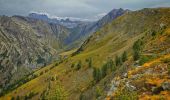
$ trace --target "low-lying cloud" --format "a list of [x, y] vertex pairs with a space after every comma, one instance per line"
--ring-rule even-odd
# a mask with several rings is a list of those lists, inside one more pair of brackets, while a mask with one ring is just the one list
[[52, 16], [65, 17], [69, 17], [85, 19], [94, 19], [94, 20], [103, 16], [102, 14], [105, 14], [115, 8], [122, 8], [127, 9], [136, 10], [144, 8], [161, 7], [170, 7], [170, 0], [118, 0], [120, 1], [114, 0], [0, 0], [0, 14], [3, 15], [10, 15], [8, 16], [17, 15], [22, 15], [27, 16], [30, 11], [43, 12], [48, 13]]

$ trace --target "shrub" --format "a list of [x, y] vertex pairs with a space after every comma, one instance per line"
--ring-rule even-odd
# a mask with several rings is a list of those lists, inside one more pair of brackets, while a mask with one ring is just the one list
[[79, 70], [80, 69], [82, 65], [81, 61], [79, 61], [76, 67], [76, 70]]
[[74, 68], [75, 64], [74, 66], [74, 63], [72, 63], [71, 68]]
[[46, 69], [45, 72], [46, 73], [50, 70]]
[[55, 81], [55, 78], [53, 77], [51, 77], [51, 81]]
[[11, 100], [15, 100], [14, 96], [13, 98], [12, 96]]
[[124, 53], [122, 55], [122, 62], [125, 62], [127, 59], [127, 52], [125, 50]]
[[61, 87], [63, 86], [57, 85], [57, 87], [55, 93], [54, 98], [51, 99], [58, 100], [66, 100], [67, 96], [67, 95], [63, 88]]
[[123, 89], [117, 93], [114, 99], [117, 100], [137, 100], [138, 98], [137, 92], [133, 91], [128, 90], [130, 89], [125, 88]]
[[36, 95], [37, 95], [37, 93], [31, 92], [29, 94], [24, 96], [24, 100], [29, 100]]
[[170, 58], [167, 58], [162, 60], [164, 63], [169, 63], [170, 62]]
[[154, 30], [151, 35], [154, 36], [156, 36], [156, 32]]
[[82, 92], [79, 97], [79, 100], [83, 100], [84, 97]]
[[96, 87], [96, 98], [100, 97], [102, 94], [102, 90], [98, 87]]
[[142, 56], [141, 58], [140, 56], [139, 64], [142, 65], [150, 60], [150, 58], [146, 56]]
[[40, 72], [40, 75], [43, 75], [44, 72], [42, 72], [44, 71]]
[[55, 66], [58, 66], [58, 63], [56, 63]]

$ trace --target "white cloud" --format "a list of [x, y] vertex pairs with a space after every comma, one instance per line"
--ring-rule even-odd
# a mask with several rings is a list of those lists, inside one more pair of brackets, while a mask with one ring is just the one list
[[18, 14], [19, 15], [26, 15], [31, 11], [43, 12], [47, 12], [51, 15], [53, 16], [68, 17], [78, 18], [85, 19], [94, 18], [95, 15], [97, 19], [99, 17], [103, 15], [97, 15], [99, 14], [106, 13], [110, 11], [114, 8], [126, 8], [135, 10], [140, 9], [146, 7], [158, 7], [163, 6], [170, 7], [170, 0], [0, 0], [0, 14], [10, 15], [14, 15]]

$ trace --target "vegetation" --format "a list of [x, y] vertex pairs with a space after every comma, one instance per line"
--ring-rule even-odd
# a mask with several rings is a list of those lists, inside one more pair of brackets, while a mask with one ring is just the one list
[[64, 90], [61, 85], [57, 85], [57, 86], [54, 97], [53, 99], [58, 100], [66, 100], [67, 99], [67, 95], [64, 91]]
[[168, 65], [168, 75], [170, 75], [170, 65]]
[[[131, 20], [125, 20], [124, 16], [120, 18], [123, 21], [116, 21], [119, 22], [123, 22], [121, 25], [121, 29], [116, 28], [119, 26], [116, 22], [112, 22], [107, 30], [116, 30], [116, 32], [122, 31], [122, 35], [120, 36], [113, 32], [113, 34], [109, 34], [102, 28], [103, 32], [96, 32], [100, 40], [96, 42], [98, 38], [94, 36], [95, 37], [90, 38], [89, 43], [82, 45], [83, 51], [79, 54], [69, 58], [69, 56], [67, 60], [63, 60], [63, 63], [58, 66], [54, 68], [48, 73], [42, 75], [42, 76], [35, 79], [23, 85], [12, 92], [11, 92], [5, 96], [14, 95], [23, 95], [18, 93], [24, 90], [25, 93], [31, 89], [37, 93], [45, 90], [43, 86], [47, 86], [49, 79], [47, 78], [56, 77], [57, 75], [59, 81], [62, 83], [63, 87], [69, 91], [69, 97], [72, 97], [73, 100], [78, 98], [80, 91], [77, 91], [77, 87], [80, 87], [81, 91], [80, 99], [85, 98], [89, 93], [93, 93], [91, 98], [98, 97], [102, 95], [102, 89], [106, 87], [107, 82], [114, 79], [118, 81], [122, 79], [123, 83], [126, 83], [139, 89], [140, 89], [139, 93], [146, 90], [145, 94], [146, 93], [151, 92], [147, 90], [148, 87], [151, 91], [150, 83], [149, 85], [146, 80], [154, 75], [152, 83], [156, 77], [154, 76], [160, 76], [164, 79], [164, 75], [159, 75], [159, 73], [163, 74], [169, 70], [168, 68], [166, 71], [166, 65], [170, 63], [164, 63], [164, 65], [158, 66], [154, 69], [143, 66], [136, 68], [132, 68], [134, 63], [131, 59], [127, 61], [127, 54], [126, 50], [133, 46], [133, 54], [134, 60], [139, 60], [139, 63], [149, 66], [152, 64], [147, 61], [151, 59], [147, 56], [142, 56], [146, 51], [148, 54], [148, 47], [146, 46], [150, 46], [150, 43], [153, 44], [151, 48], [149, 47], [149, 50], [154, 49], [150, 52], [157, 54], [154, 52], [155, 48], [159, 48], [159, 46], [164, 52], [167, 48], [161, 48], [165, 45], [169, 43], [169, 41], [161, 43], [161, 46], [157, 40], [152, 41], [152, 40], [145, 41], [148, 45], [143, 46], [145, 50], [141, 47], [143, 44], [139, 42], [133, 42], [135, 41], [143, 36], [143, 31], [148, 30], [151, 25], [146, 23], [151, 23], [150, 19], [145, 17], [151, 16], [149, 15], [143, 17], [147, 20], [142, 23], [148, 26], [144, 28], [140, 26], [137, 27], [140, 22], [141, 24], [141, 19], [137, 20], [139, 18], [144, 18], [140, 16], [142, 12], [136, 17], [136, 15], [131, 17], [127, 17]], [[118, 97], [118, 100], [129, 100], [138, 99], [137, 96], [142, 95], [128, 89], [123, 89], [115, 95], [114, 99]], [[50, 89], [55, 90], [55, 98], [66, 97], [61, 95], [64, 93], [60, 89], [56, 89], [56, 85], [52, 84], [57, 81], [50, 81], [51, 83]], [[132, 20], [136, 19], [133, 31], [125, 29], [129, 28], [129, 23], [133, 22]], [[120, 53], [125, 50], [125, 52], [115, 57], [115, 61], [112, 60], [115, 53]], [[128, 33], [126, 32], [130, 33], [134, 33], [135, 35], [130, 35], [132, 38], [126, 37], [128, 34], [124, 35], [123, 33]], [[148, 75], [148, 72], [153, 72], [157, 70], [156, 75], [152, 73]], [[120, 84], [121, 89], [127, 84]], [[91, 85], [92, 80], [98, 84]], [[38, 74], [46, 71], [41, 69]], [[100, 89], [95, 89], [91, 87], [92, 85]], [[126, 38], [127, 42], [120, 41]], [[165, 41], [167, 38], [163, 37], [162, 41]], [[106, 33], [104, 37], [99, 37], [104, 35], [101, 33]], [[125, 62], [129, 65], [127, 66], [122, 62]], [[86, 66], [87, 64], [87, 68], [82, 68], [82, 66]], [[73, 67], [76, 69], [80, 71], [74, 71]], [[89, 62], [90, 57], [94, 58]], [[110, 74], [116, 71], [116, 73], [112, 75]], [[159, 82], [163, 81], [160, 78], [158, 81]], [[143, 73], [147, 72], [146, 77]], [[86, 61], [86, 63], [82, 63], [81, 61]], [[154, 18], [153, 14], [150, 18]], [[91, 72], [91, 68], [93, 68], [92, 74]], [[65, 71], [69, 71], [68, 75]], [[145, 84], [148, 86], [143, 88]], [[135, 28], [136, 33], [133, 32]], [[120, 68], [121, 72], [117, 69]], [[120, 75], [121, 77], [115, 78]], [[134, 13], [138, 15], [138, 12]], [[127, 15], [131, 16], [131, 13]], [[131, 55], [129, 52], [129, 58]], [[107, 62], [103, 64], [103, 61]], [[124, 70], [126, 68], [128, 72]], [[91, 77], [93, 74], [93, 80]], [[169, 78], [166, 75], [165, 78]], [[126, 21], [128, 24], [124, 23]], [[104, 78], [101, 82], [100, 80]], [[157, 39], [157, 37], [153, 38]], [[116, 24], [116, 27], [114, 26]], [[135, 76], [136, 77], [130, 77]]]
[[92, 68], [92, 58], [89, 58], [88, 61], [88, 67], [91, 68]]
[[116, 66], [115, 66], [113, 61], [110, 59], [104, 64], [103, 65], [101, 68], [102, 69], [97, 68], [93, 68], [93, 77], [96, 82], [98, 82], [108, 74], [111, 72], [114, 72], [116, 70]]
[[139, 65], [142, 65], [150, 60], [150, 58], [146, 56], [141, 56], [139, 61]]
[[73, 63], [72, 62], [71, 68], [74, 68], [75, 64]]
[[140, 58], [140, 54], [142, 46], [142, 44], [143, 44], [141, 40], [137, 40], [134, 44], [133, 47], [133, 57], [135, 61], [139, 59]]
[[118, 66], [122, 65], [122, 59], [116, 55], [115, 59], [115, 63], [117, 67]]
[[39, 55], [37, 61], [38, 64], [46, 62], [45, 61], [45, 59], [43, 58]]
[[79, 100], [83, 100], [83, 96], [84, 97], [82, 92], [79, 97]]
[[101, 72], [99, 68], [95, 68], [94, 66], [93, 71], [93, 77], [95, 81], [95, 82], [99, 82], [101, 78]]
[[82, 63], [83, 62], [79, 61], [76, 66], [76, 70], [77, 70], [81, 69], [82, 65]]
[[133, 91], [128, 90], [130, 89], [125, 88], [123, 89], [116, 94], [115, 99], [118, 100], [137, 100], [138, 98], [137, 92]]
[[156, 35], [156, 32], [154, 30], [151, 35], [154, 36]]
[[[6, 88], [4, 88], [2, 94], [1, 92], [0, 96], [2, 96], [7, 93], [15, 89], [29, 81], [38, 77], [38, 76], [32, 73], [30, 73], [30, 74], [17, 81], [13, 84], [12, 84]], [[29, 76], [30, 76], [30, 77], [29, 78]]]
[[37, 95], [37, 93], [31, 92], [23, 98], [25, 99], [23, 100], [29, 100], [36, 95]]
[[100, 87], [97, 86], [96, 89], [96, 98], [100, 97], [102, 95], [102, 91]]
[[170, 63], [170, 58], [167, 58], [162, 60], [164, 61], [162, 62], [166, 63]]
[[44, 72], [42, 72], [44, 71], [40, 72], [40, 75], [43, 75]]
[[127, 52], [125, 50], [124, 53], [122, 55], [122, 62], [125, 62], [127, 59]]

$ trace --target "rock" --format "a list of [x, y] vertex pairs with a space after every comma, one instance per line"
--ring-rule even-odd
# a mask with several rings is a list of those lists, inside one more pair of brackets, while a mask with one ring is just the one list
[[124, 73], [123, 76], [124, 78], [128, 78], [128, 74], [126, 73]]
[[127, 81], [126, 86], [130, 91], [132, 91], [136, 90], [136, 87], [132, 85], [128, 84], [130, 83], [128, 82]]
[[165, 83], [161, 83], [163, 84], [161, 85], [164, 91], [165, 90], [170, 90], [170, 82], [163, 82]]

